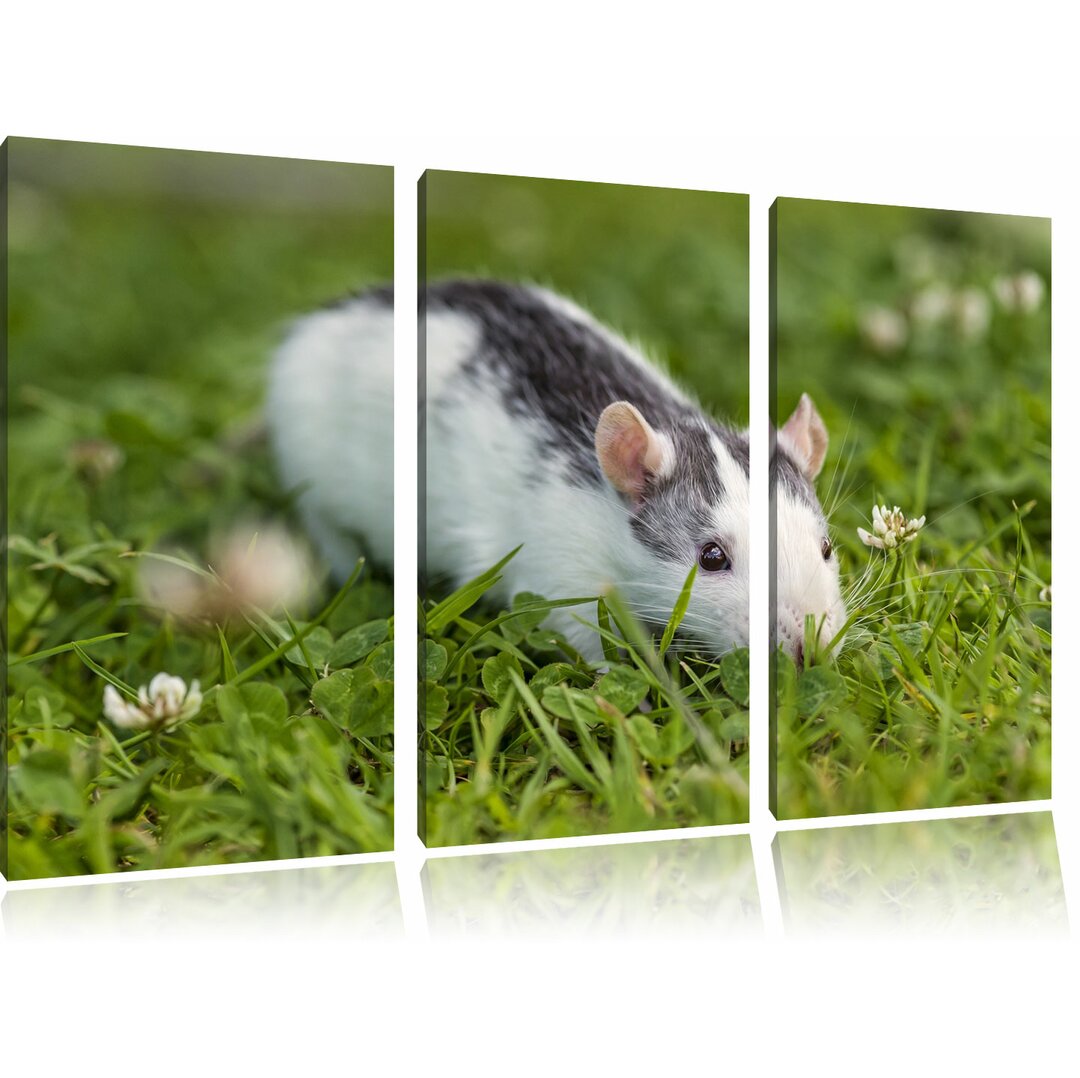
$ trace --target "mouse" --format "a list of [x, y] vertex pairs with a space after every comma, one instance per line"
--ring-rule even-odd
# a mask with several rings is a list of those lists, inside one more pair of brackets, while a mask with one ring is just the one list
[[[522, 591], [550, 599], [604, 595], [613, 589], [646, 627], [664, 627], [693, 566], [698, 568], [679, 633], [680, 645], [714, 657], [749, 644], [749, 431], [714, 418], [662, 365], [568, 298], [541, 286], [475, 278], [432, 281], [420, 293], [422, 521], [426, 557], [420, 571], [455, 588], [483, 573], [518, 547], [487, 597], [505, 608]], [[273, 357], [267, 419], [283, 483], [298, 489], [300, 515], [317, 548], [339, 578], [350, 572], [361, 552], [388, 566], [392, 561], [392, 462], [393, 288], [379, 287], [360, 292], [298, 319]], [[807, 396], [777, 435], [773, 457], [780, 533], [781, 645], [801, 662], [804, 614], [816, 614], [822, 636], [842, 620], [836, 562], [814, 486], [827, 444], [825, 425]], [[591, 663], [604, 659], [594, 603], [552, 611], [544, 621]]]

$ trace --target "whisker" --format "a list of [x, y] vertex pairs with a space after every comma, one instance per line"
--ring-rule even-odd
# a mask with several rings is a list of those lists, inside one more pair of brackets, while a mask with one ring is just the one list
[[[835, 486], [836, 495], [843, 490], [851, 464], [853, 454], [845, 458], [845, 450], [856, 410], [858, 406], [858, 398], [852, 406], [837, 459], [838, 467], [833, 471], [823, 504], [828, 505], [833, 495]], [[826, 510], [826, 515], [830, 520], [837, 507], [833, 505]], [[843, 472], [840, 476], [839, 463], [843, 461]], [[839, 482], [836, 481], [839, 474]]]
[[865, 481], [857, 487], [850, 491], [842, 499], [829, 509], [826, 515], [830, 518], [847, 504], [868, 485], [868, 481]]
[[994, 494], [1000, 493], [1004, 488], [998, 488], [989, 489], [976, 494], [969, 498], [951, 507], [942, 513], [929, 520], [927, 526], [933, 526], [938, 524], [952, 513], [976, 501]]
[[879, 585], [860, 597], [862, 602], [866, 601], [880, 590], [904, 583], [929, 579], [957, 574], [987, 574], [999, 577], [1011, 577], [1011, 571], [986, 567], [955, 567], [916, 574], [898, 578], [894, 581], [890, 581]]

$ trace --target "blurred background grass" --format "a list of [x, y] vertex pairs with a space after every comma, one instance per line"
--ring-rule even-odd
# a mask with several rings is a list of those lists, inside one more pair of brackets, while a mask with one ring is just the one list
[[[844, 540], [866, 521], [877, 493], [956, 538], [972, 535], [987, 508], [999, 517], [1010, 514], [1012, 502], [1038, 501], [1025, 523], [1033, 540], [1048, 551], [1050, 535], [1050, 223], [1048, 219], [781, 198], [777, 211], [777, 349], [774, 422], [784, 422], [804, 390], [812, 394], [833, 439], [818, 489], [825, 492], [847, 465], [843, 496], [851, 499], [833, 520]], [[1007, 309], [994, 290], [1027, 271], [1038, 276], [1047, 291], [1033, 310]], [[932, 470], [925, 494], [918, 490], [920, 455], [932, 441]]]
[[[832, 671], [814, 670], [816, 694], [800, 690], [788, 670], [779, 687], [778, 812], [784, 817], [1019, 800], [1049, 796], [1051, 511], [1050, 287], [1051, 231], [1048, 219], [784, 198], [774, 208], [776, 255], [775, 355], [772, 371], [773, 421], [783, 423], [804, 390], [812, 395], [831, 433], [830, 453], [817, 484], [848, 588], [867, 580], [848, 608], [860, 618]], [[894, 585], [883, 585], [884, 556], [860, 544], [855, 528], [868, 526], [873, 504], [899, 505], [909, 517], [926, 516], [926, 525]], [[905, 633], [910, 650], [897, 645], [895, 630]]]
[[[287, 517], [292, 501], [279, 487], [261, 426], [267, 364], [290, 318], [355, 288], [392, 279], [393, 192], [391, 168], [25, 139], [8, 140], [7, 508], [9, 532], [36, 542], [51, 534], [60, 552], [102, 543], [85, 561], [106, 583], [34, 566], [25, 555], [10, 551], [5, 645], [23, 655], [113, 630], [128, 636], [93, 646], [94, 659], [137, 686], [162, 669], [211, 685], [223, 677], [217, 633], [164, 619], [139, 596], [136, 559], [117, 558], [118, 549], [182, 548], [196, 564], [206, 565], [208, 538], [242, 522]], [[240, 755], [279, 752], [271, 723], [236, 744], [232, 770], [227, 745], [199, 754], [197, 738], [214, 740], [212, 706], [172, 737], [167, 776], [109, 825], [114, 846], [91, 848], [85, 829], [88, 811], [114, 778], [98, 757], [102, 683], [71, 652], [8, 672], [9, 752], [15, 798], [10, 816], [13, 875], [46, 875], [112, 868], [152, 867], [389, 847], [392, 785], [368, 774], [355, 829], [319, 820], [324, 779], [353, 805], [361, 782], [337, 744], [323, 744], [304, 718], [279, 735], [295, 759], [289, 774], [273, 774], [275, 799], [232, 801]], [[390, 583], [369, 573], [334, 617], [332, 631], [392, 614]], [[288, 714], [301, 717], [308, 707], [307, 687], [285, 663], [264, 676], [288, 698]], [[182, 811], [167, 802], [164, 786], [203, 789]], [[229, 630], [240, 664], [253, 659], [251, 635]], [[316, 610], [333, 591], [326, 583], [310, 601]], [[304, 767], [338, 769], [336, 774], [300, 775]], [[49, 786], [64, 789], [61, 812]], [[296, 423], [318, 424], [318, 416], [297, 415]], [[48, 783], [30, 782], [45, 767]]]
[[69, 443], [80, 437], [110, 437], [132, 451], [105, 520], [135, 541], [152, 541], [165, 531], [195, 533], [211, 518], [235, 514], [241, 502], [267, 497], [274, 480], [264, 457], [254, 469], [241, 459], [205, 485], [189, 472], [162, 469], [163, 463], [197, 459], [201, 445], [216, 446], [260, 416], [268, 357], [290, 318], [354, 288], [392, 276], [392, 171], [388, 168], [20, 139], [10, 145], [8, 366], [11, 524], [15, 532], [30, 523], [44, 531], [66, 522], [76, 527], [85, 512], [85, 492], [77, 485], [51, 496], [46, 508], [24, 488], [64, 474]]

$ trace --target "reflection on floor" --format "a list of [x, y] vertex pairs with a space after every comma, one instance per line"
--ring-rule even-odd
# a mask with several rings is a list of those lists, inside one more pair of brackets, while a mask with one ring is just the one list
[[[786, 831], [777, 834], [773, 853], [786, 934], [795, 937], [1035, 936], [1067, 933], [1067, 914], [1051, 813], [1039, 812], [939, 820]], [[734, 941], [762, 936], [762, 915], [749, 836], [735, 835], [431, 858], [421, 874], [428, 922], [434, 938], [569, 937], [605, 940], [667, 938]], [[8, 938], [39, 941], [96, 938], [196, 939], [205, 937], [388, 941], [405, 936], [394, 865], [390, 861], [152, 880], [135, 875], [116, 881], [6, 891], [0, 911]]]
[[776, 837], [773, 848], [786, 932], [795, 936], [819, 936], [827, 934], [993, 936], [1040, 935], [1067, 933], [1066, 907], [1051, 812], [1038, 812], [979, 817], [780, 832]]
[[202, 937], [210, 936], [255, 937], [271, 932], [277, 937], [330, 937], [345, 940], [375, 940], [399, 937], [404, 932], [394, 865], [389, 862], [355, 864], [151, 880], [134, 876], [115, 882], [7, 891], [1, 908], [7, 937], [21, 939], [109, 936]]
[[761, 915], [749, 836], [712, 837], [430, 859], [424, 867], [423, 880], [429, 927], [434, 936], [479, 935], [641, 937], [683, 936], [708, 937], [759, 934]]

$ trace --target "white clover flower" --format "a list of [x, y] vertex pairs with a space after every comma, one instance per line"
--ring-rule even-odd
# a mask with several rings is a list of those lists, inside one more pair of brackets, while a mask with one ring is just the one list
[[181, 678], [163, 672], [156, 675], [147, 686], [139, 687], [137, 704], [123, 698], [111, 684], [105, 686], [103, 698], [104, 715], [119, 728], [141, 730], [174, 724], [194, 717], [200, 709], [203, 699], [197, 679], [192, 681], [189, 688]]
[[282, 607], [293, 608], [304, 603], [314, 584], [314, 571], [306, 550], [289, 532], [279, 526], [269, 525], [256, 530], [253, 526], [237, 528], [214, 543], [211, 552], [211, 562], [236, 603], [242, 607], [256, 607], [269, 611]]
[[137, 583], [140, 596], [147, 604], [160, 608], [181, 619], [196, 619], [202, 617], [209, 617], [216, 612], [216, 608], [209, 600], [212, 593], [211, 584], [194, 570], [174, 563], [148, 559], [140, 561]]
[[272, 524], [260, 526], [253, 523], [236, 525], [228, 533], [211, 538], [209, 546], [209, 562], [214, 575], [202, 574], [172, 562], [146, 559], [140, 568], [139, 585], [143, 599], [181, 619], [227, 621], [256, 607], [270, 614], [282, 607], [295, 609], [306, 604], [316, 582], [314, 567], [305, 547], [282, 527]]
[[1026, 270], [1012, 276], [998, 276], [992, 283], [992, 290], [1000, 306], [1007, 311], [1027, 314], [1033, 312], [1041, 305], [1045, 292], [1045, 283], [1039, 274], [1031, 270]]
[[902, 314], [892, 309], [879, 306], [872, 306], [863, 310], [859, 317], [859, 329], [866, 342], [876, 351], [883, 354], [897, 351], [906, 343], [908, 336], [907, 322]]
[[874, 505], [873, 510], [873, 534], [861, 528], [857, 529], [858, 536], [865, 545], [884, 550], [893, 549], [913, 540], [925, 523], [925, 515], [908, 521], [897, 505], [890, 510], [885, 506]]
[[1040, 589], [1039, 594], [1039, 600], [1045, 602], [1051, 602], [1051, 586], [1048, 585]]
[[939, 324], [949, 315], [953, 305], [953, 296], [951, 290], [943, 284], [931, 284], [920, 290], [913, 298], [911, 304], [911, 318], [917, 324], [929, 326]]
[[989, 328], [991, 317], [991, 305], [988, 297], [982, 290], [972, 287], [962, 289], [955, 295], [953, 306], [953, 315], [957, 326], [962, 336], [969, 341], [980, 340]]

